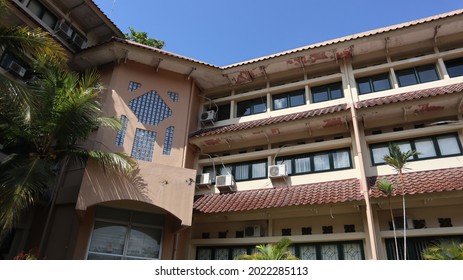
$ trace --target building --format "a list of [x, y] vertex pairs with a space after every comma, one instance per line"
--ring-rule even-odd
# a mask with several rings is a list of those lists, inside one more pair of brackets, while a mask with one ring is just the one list
[[[107, 90], [104, 97], [105, 113], [120, 117], [125, 126], [122, 131], [99, 130], [90, 144], [97, 148], [124, 151], [139, 160], [141, 181], [137, 186], [128, 185], [114, 177], [105, 177], [89, 165], [84, 169], [69, 171], [54, 211], [52, 227], [47, 236], [47, 258], [54, 259], [142, 258], [167, 259], [232, 259], [238, 255], [251, 252], [256, 244], [276, 241], [287, 235], [293, 242], [291, 249], [301, 259], [395, 259], [394, 244], [388, 198], [373, 187], [378, 178], [397, 179], [396, 173], [382, 159], [390, 142], [398, 143], [403, 150], [415, 149], [420, 152], [409, 164], [403, 179], [407, 213], [406, 231], [408, 259], [418, 259], [420, 250], [434, 239], [463, 239], [462, 127], [463, 92], [463, 10], [362, 33], [224, 67], [220, 67], [122, 39], [122, 34], [92, 1], [12, 1], [16, 17], [29, 25], [49, 26], [49, 32], [62, 40], [62, 22], [75, 28], [63, 42], [73, 54], [71, 64], [77, 71], [97, 66]], [[24, 236], [17, 235], [6, 257], [38, 242], [33, 232], [40, 232], [41, 216], [40, 212], [18, 227]], [[399, 240], [403, 239], [402, 199], [400, 187], [390, 199]], [[48, 23], [47, 13], [34, 14], [33, 5], [38, 5], [56, 16], [54, 23]], [[85, 48], [77, 48], [73, 42], [74, 33], [87, 38]], [[95, 22], [83, 21], [81, 13], [91, 15]]]

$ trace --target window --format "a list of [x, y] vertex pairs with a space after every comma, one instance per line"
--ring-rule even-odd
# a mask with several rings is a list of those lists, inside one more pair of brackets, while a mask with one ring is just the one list
[[92, 235], [87, 255], [87, 259], [92, 260], [149, 259], [160, 259], [162, 239], [164, 223], [164, 215], [140, 212], [99, 206], [96, 211]]
[[288, 175], [294, 175], [311, 173], [316, 172], [330, 171], [351, 168], [352, 166], [350, 154], [350, 150], [346, 149], [339, 149], [341, 150], [336, 150], [313, 153], [309, 153], [289, 156], [281, 157], [276, 158], [276, 163], [286, 165]]
[[266, 103], [266, 97], [262, 97], [262, 98], [253, 99], [240, 102], [237, 103], [237, 117], [239, 117], [251, 115], [266, 112], [267, 108]]
[[208, 166], [203, 168], [203, 173], [209, 173], [214, 184], [216, 175], [224, 175], [231, 174], [236, 182], [241, 181], [260, 179], [267, 178], [267, 160], [259, 160], [257, 161], [243, 162], [231, 164], [223, 165], [216, 165], [214, 174], [214, 166]]
[[408, 160], [415, 160], [435, 158], [450, 156], [461, 155], [462, 151], [460, 143], [457, 134], [444, 134], [446, 135], [441, 135], [425, 137], [377, 144], [370, 145], [372, 161], [373, 165], [385, 164], [384, 156], [389, 154], [388, 147], [390, 143], [398, 144], [402, 152], [405, 152], [411, 150], [415, 150], [421, 153]]
[[439, 79], [437, 72], [435, 68], [435, 65], [431, 64], [432, 65], [427, 65], [401, 70], [395, 72], [398, 80], [399, 86], [401, 87], [423, 83], [434, 81]]
[[305, 97], [305, 90], [301, 90], [293, 91], [281, 94], [275, 95], [272, 97], [273, 101], [273, 110], [277, 110], [286, 108], [299, 106], [304, 105], [306, 104]]
[[163, 155], [170, 155], [172, 147], [173, 142], [174, 128], [175, 127], [171, 126], [167, 128], [166, 131], [164, 142], [163, 151]]
[[445, 61], [445, 65], [448, 73], [451, 78], [461, 76], [463, 76], [463, 59], [461, 58], [452, 60], [448, 61]]
[[364, 94], [381, 91], [391, 89], [391, 84], [390, 82], [388, 73], [384, 73], [378, 75], [367, 77], [357, 79], [357, 85], [359, 93], [360, 94]]
[[230, 104], [226, 104], [222, 105], [219, 105], [217, 108], [211, 109], [217, 112], [217, 121], [226, 120], [226, 119], [230, 119]]
[[335, 83], [333, 84], [315, 87], [311, 88], [312, 98], [313, 103], [321, 102], [330, 100], [339, 99], [344, 97], [341, 83]]
[[136, 82], [132, 81], [130, 81], [128, 85], [128, 91], [134, 91], [140, 88], [141, 87], [141, 83]]
[[147, 161], [152, 161], [152, 158], [154, 150], [154, 145], [156, 138], [156, 132], [137, 128], [135, 135], [132, 149], [131, 156], [135, 159]]
[[129, 107], [134, 113], [137, 117], [139, 122], [145, 124], [154, 125], [158, 125], [162, 121], [172, 115], [172, 111], [158, 94], [154, 91], [150, 91], [130, 101], [129, 102]]
[[27, 4], [27, 8], [35, 15], [40, 19], [48, 26], [53, 29], [55, 26], [58, 20], [58, 18], [52, 13], [43, 5], [38, 1], [36, 0], [32, 0]]
[[[287, 248], [298, 258], [302, 260], [362, 260], [365, 258], [364, 254], [363, 243], [362, 241], [346, 241], [342, 242], [310, 243], [296, 243]], [[196, 260], [232, 260], [241, 255], [255, 253], [255, 245], [247, 245], [243, 246], [209, 247], [198, 247], [196, 254]]]
[[128, 119], [125, 115], [121, 115], [121, 119], [122, 129], [117, 132], [116, 137], [115, 144], [118, 146], [122, 146], [124, 142], [125, 137], [128, 123]]

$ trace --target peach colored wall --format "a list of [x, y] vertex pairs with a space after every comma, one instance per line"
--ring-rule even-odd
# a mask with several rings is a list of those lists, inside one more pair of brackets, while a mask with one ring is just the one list
[[[183, 168], [185, 164], [185, 156], [189, 155], [188, 165], [192, 167], [192, 154], [184, 152], [188, 142], [187, 132], [190, 125], [194, 125], [196, 120], [191, 120], [188, 114], [197, 114], [197, 109], [190, 111], [191, 101], [197, 103], [197, 96], [193, 97], [191, 93], [198, 91], [193, 82], [183, 75], [151, 67], [133, 62], [127, 62], [101, 68], [103, 83], [106, 89], [103, 98], [105, 115], [119, 117], [124, 114], [129, 120], [123, 147], [115, 146], [116, 131], [108, 129], [99, 129], [94, 145], [94, 149], [109, 150], [131, 154], [132, 146], [136, 128], [148, 130], [156, 132], [156, 140], [152, 162], [139, 160], [140, 176], [143, 180], [134, 185], [114, 175], [104, 176], [98, 166], [91, 163], [87, 166], [78, 199], [77, 209], [84, 210], [89, 206], [108, 201], [126, 199], [146, 202], [164, 209], [176, 216], [185, 225], [191, 225], [192, 208], [194, 189], [195, 170]], [[141, 124], [128, 106], [128, 102], [151, 91], [155, 91], [172, 111], [172, 115], [163, 120], [157, 126]], [[166, 127], [175, 126], [172, 149], [170, 155], [163, 155], [163, 149]], [[141, 87], [133, 91], [128, 90], [129, 81], [140, 83]], [[179, 101], [175, 102], [168, 96], [168, 92], [176, 92], [179, 96]]]

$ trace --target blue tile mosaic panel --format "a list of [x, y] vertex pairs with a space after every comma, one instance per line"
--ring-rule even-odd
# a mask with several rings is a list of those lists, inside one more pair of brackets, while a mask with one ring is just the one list
[[129, 104], [130, 109], [132, 110], [137, 117], [139, 122], [150, 125], [158, 125], [159, 123], [172, 115], [172, 111], [162, 99], [155, 91], [150, 91], [130, 101]]
[[115, 144], [118, 146], [122, 146], [124, 142], [125, 137], [128, 123], [128, 119], [125, 115], [121, 115], [121, 119], [122, 129], [117, 132], [116, 137]]
[[171, 126], [167, 128], [166, 131], [164, 142], [163, 151], [163, 155], [170, 155], [172, 147], [173, 141], [174, 132], [174, 128], [175, 127]]
[[136, 131], [133, 144], [131, 156], [135, 159], [147, 161], [152, 161], [153, 154], [154, 150], [154, 146], [156, 138], [156, 132], [137, 128]]

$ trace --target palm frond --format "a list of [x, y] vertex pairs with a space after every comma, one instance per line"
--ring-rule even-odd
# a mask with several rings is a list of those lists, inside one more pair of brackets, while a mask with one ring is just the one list
[[394, 189], [395, 189], [396, 185], [385, 178], [382, 178], [375, 183], [375, 187], [380, 191], [387, 196], [391, 196]]

